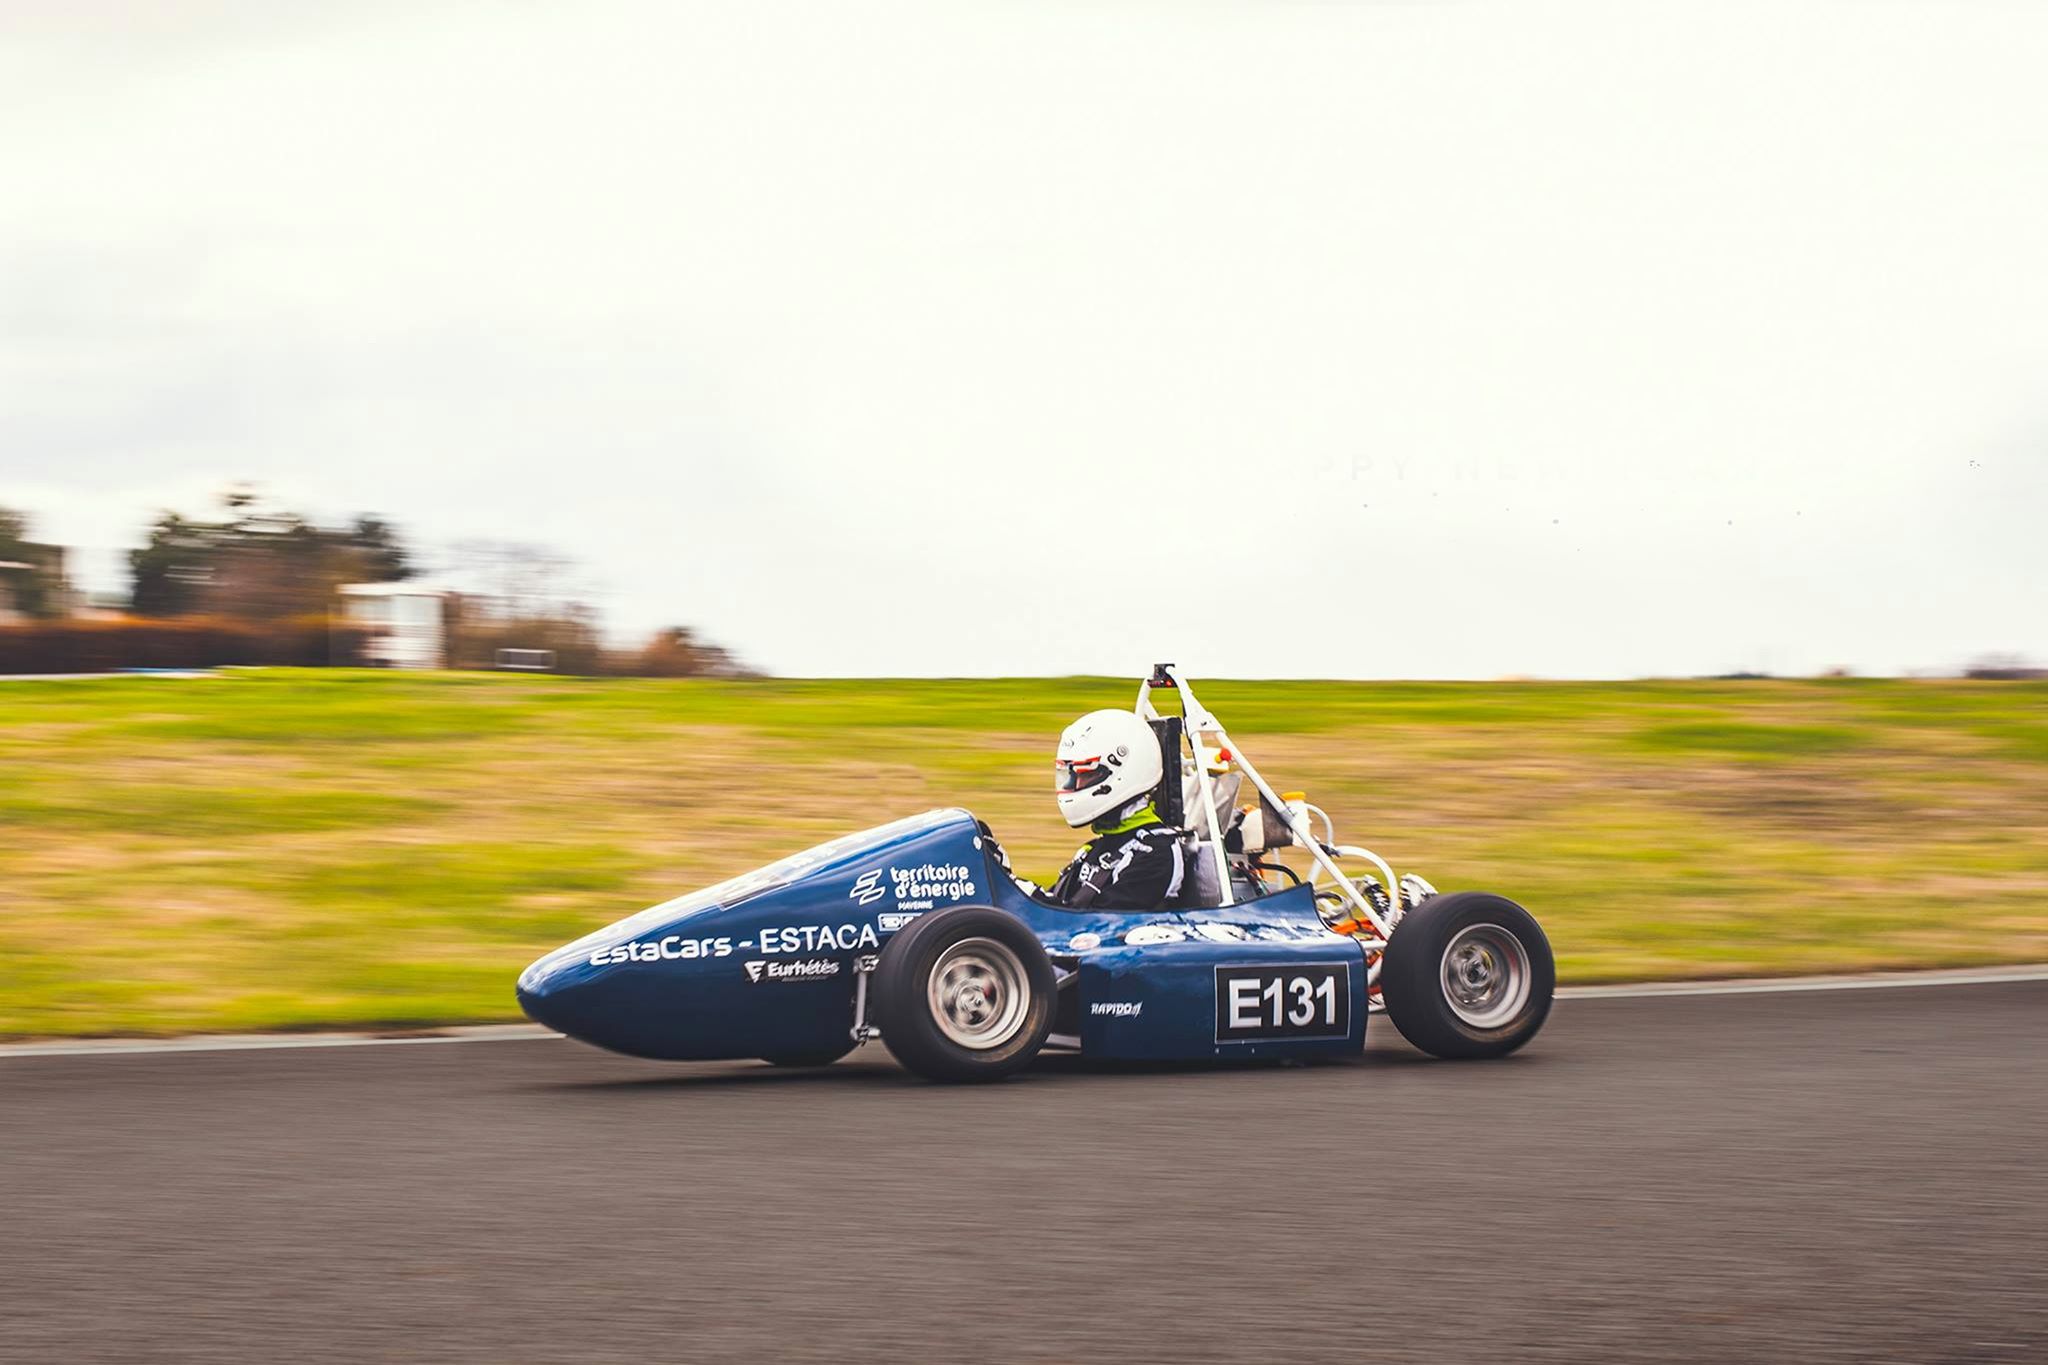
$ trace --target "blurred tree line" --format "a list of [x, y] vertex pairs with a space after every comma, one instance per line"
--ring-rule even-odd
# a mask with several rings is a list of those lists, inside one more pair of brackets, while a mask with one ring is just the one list
[[257, 620], [278, 620], [306, 614], [324, 615], [339, 584], [403, 580], [413, 575], [413, 564], [394, 527], [380, 518], [363, 514], [347, 527], [325, 529], [294, 513], [264, 507], [252, 490], [237, 487], [222, 496], [222, 516], [216, 520], [190, 519], [167, 511], [150, 527], [145, 545], [129, 553], [132, 612], [153, 617], [210, 614]]
[[[228, 489], [212, 517], [164, 513], [148, 528], [144, 544], [128, 553], [131, 587], [124, 609], [69, 614], [61, 551], [30, 541], [27, 517], [0, 507], [0, 564], [16, 566], [6, 579], [15, 617], [36, 618], [0, 625], [0, 671], [88, 671], [124, 667], [187, 667], [235, 663], [346, 664], [364, 661], [364, 630], [336, 608], [341, 586], [415, 581], [421, 563], [391, 522], [368, 513], [335, 527], [269, 504], [249, 486]], [[666, 627], [638, 648], [610, 648], [573, 560], [540, 546], [505, 540], [458, 545], [450, 577], [463, 587], [420, 589], [440, 601], [448, 667], [494, 668], [503, 650], [547, 650], [557, 672], [649, 676], [749, 676], [752, 670], [687, 627]]]

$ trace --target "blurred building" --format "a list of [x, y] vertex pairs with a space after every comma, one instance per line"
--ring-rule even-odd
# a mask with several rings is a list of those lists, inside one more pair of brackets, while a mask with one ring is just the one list
[[451, 592], [415, 582], [402, 581], [340, 585], [339, 616], [353, 638], [356, 661], [371, 667], [435, 669], [446, 666], [448, 651], [448, 621]]
[[0, 622], [70, 616], [84, 605], [81, 597], [71, 585], [66, 570], [66, 552], [62, 546], [12, 540], [0, 555]]

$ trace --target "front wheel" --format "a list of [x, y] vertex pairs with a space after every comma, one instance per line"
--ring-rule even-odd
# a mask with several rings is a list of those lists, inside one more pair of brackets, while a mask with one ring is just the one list
[[1040, 1050], [1051, 1028], [1057, 987], [1052, 965], [1035, 935], [1017, 918], [990, 907], [961, 907], [920, 916], [894, 936], [882, 952], [873, 977], [870, 1002], [885, 1045], [908, 1070], [933, 1081], [975, 1081], [999, 1079], [1028, 1064]]
[[1379, 980], [1388, 1015], [1402, 1034], [1415, 1047], [1442, 1058], [1471, 1059], [1503, 1056], [1526, 1044], [1541, 1028], [1549, 1011], [1555, 986], [1554, 960], [1547, 939], [1534, 917], [1509, 899], [1488, 893], [1461, 892], [1431, 897], [1407, 911], [1388, 942]]

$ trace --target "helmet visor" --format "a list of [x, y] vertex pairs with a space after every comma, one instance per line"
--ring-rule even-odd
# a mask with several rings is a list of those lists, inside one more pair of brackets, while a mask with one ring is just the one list
[[1111, 770], [1100, 757], [1073, 760], [1061, 759], [1055, 760], [1056, 790], [1061, 793], [1077, 792], [1100, 784], [1108, 779]]

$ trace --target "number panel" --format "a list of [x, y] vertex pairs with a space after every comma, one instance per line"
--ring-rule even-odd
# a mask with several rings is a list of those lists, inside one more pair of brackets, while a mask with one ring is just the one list
[[1351, 1003], [1349, 962], [1222, 966], [1215, 967], [1215, 1040], [1219, 1044], [1275, 1040], [1340, 1040], [1349, 1036]]

